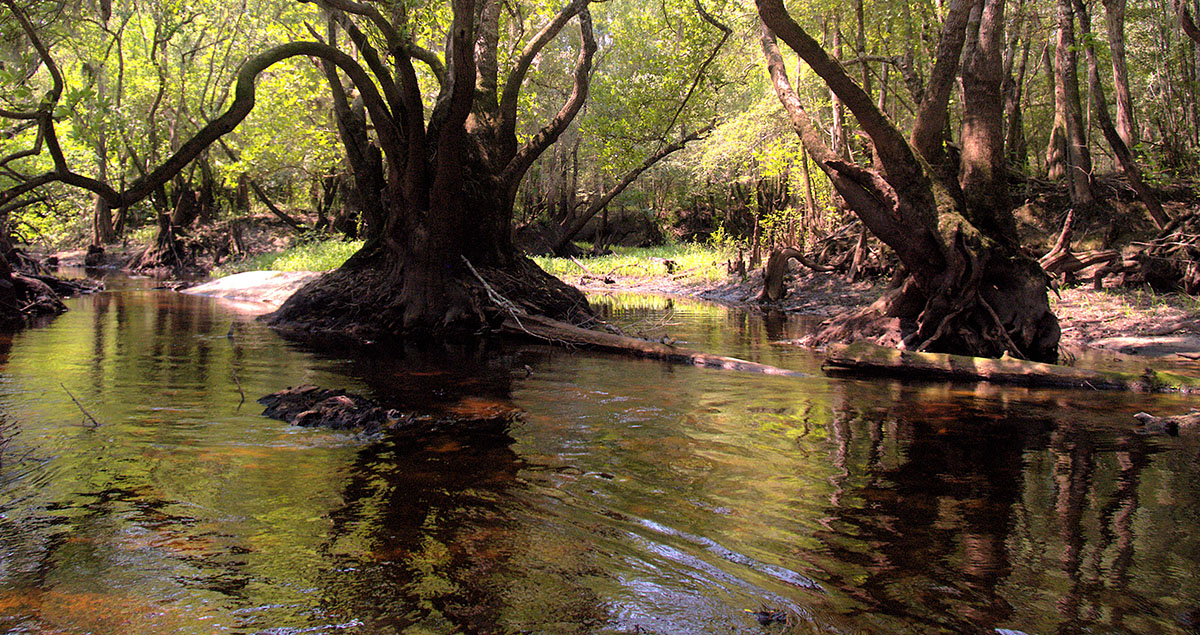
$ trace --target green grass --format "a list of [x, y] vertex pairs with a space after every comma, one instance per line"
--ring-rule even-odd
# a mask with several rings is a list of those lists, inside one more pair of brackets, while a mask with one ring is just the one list
[[[583, 257], [578, 259], [595, 275], [610, 275], [616, 277], [663, 277], [674, 276], [684, 280], [707, 281], [723, 280], [726, 276], [725, 262], [729, 256], [723, 251], [707, 246], [691, 244], [682, 244], [645, 248], [614, 247], [611, 255], [596, 257]], [[361, 247], [362, 241], [347, 242], [334, 239], [301, 243], [283, 251], [261, 255], [225, 264], [213, 270], [213, 277], [222, 277], [246, 271], [263, 270], [298, 271], [322, 271], [336, 268]], [[535, 262], [552, 275], [563, 277], [577, 276], [582, 272], [576, 264], [567, 258], [534, 257]], [[677, 264], [674, 274], [668, 274], [663, 260], [671, 260]]]
[[261, 270], [296, 271], [323, 271], [337, 268], [362, 246], [362, 241], [345, 241], [334, 239], [300, 243], [280, 252], [263, 254], [223, 265], [211, 271], [214, 277], [222, 277], [242, 272]]
[[[577, 258], [595, 275], [610, 275], [616, 277], [662, 277], [683, 275], [687, 280], [710, 281], [722, 280], [727, 276], [725, 262], [729, 257], [726, 252], [709, 246], [693, 244], [676, 244], [647, 248], [613, 247], [614, 254], [603, 256]], [[559, 277], [576, 276], [583, 273], [577, 265], [568, 258], [534, 257], [535, 262], [547, 272]], [[668, 274], [665, 264], [656, 258], [674, 261], [677, 267], [674, 274]]]

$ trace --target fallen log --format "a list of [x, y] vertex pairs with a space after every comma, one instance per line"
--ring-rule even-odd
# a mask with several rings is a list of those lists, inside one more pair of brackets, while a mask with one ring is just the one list
[[1163, 434], [1171, 436], [1178, 436], [1181, 431], [1195, 431], [1200, 430], [1200, 411], [1193, 409], [1190, 413], [1183, 415], [1167, 416], [1161, 417], [1142, 412], [1136, 413], [1133, 417], [1138, 420], [1140, 427], [1139, 431], [1146, 434]]
[[510, 317], [503, 322], [503, 330], [514, 335], [534, 338], [559, 344], [573, 345], [592, 349], [616, 352], [676, 363], [689, 364], [701, 367], [784, 376], [808, 376], [804, 373], [729, 357], [708, 354], [659, 342], [650, 341], [587, 329], [545, 317], [525, 314]]
[[821, 370], [831, 375], [861, 375], [886, 376], [913, 379], [974, 381], [1040, 387], [1079, 388], [1098, 390], [1120, 390], [1142, 392], [1200, 392], [1200, 379], [1147, 368], [1142, 374], [1091, 370], [1006, 358], [996, 359], [933, 353], [905, 351], [862, 342], [852, 344], [836, 344], [829, 347]]
[[1087, 252], [1076, 253], [1067, 251], [1051, 257], [1043, 257], [1040, 263], [1045, 271], [1052, 275], [1062, 274], [1071, 275], [1098, 264], [1109, 264], [1120, 259], [1121, 253], [1117, 250], [1095, 250]]

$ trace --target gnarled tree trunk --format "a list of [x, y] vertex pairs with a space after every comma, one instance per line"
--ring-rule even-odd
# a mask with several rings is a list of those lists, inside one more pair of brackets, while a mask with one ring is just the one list
[[[844, 70], [790, 17], [780, 0], [757, 0], [758, 12], [764, 24], [762, 42], [774, 88], [806, 148], [856, 214], [877, 237], [894, 249], [907, 271], [900, 284], [872, 306], [835, 321], [823, 335], [826, 340], [862, 336], [910, 349], [994, 357], [1005, 354], [1044, 362], [1056, 360], [1059, 328], [1047, 300], [1047, 278], [1035, 261], [1015, 250], [1015, 240], [998, 240], [970, 223], [957, 196], [931, 176], [927, 163]], [[868, 169], [840, 158], [825, 143], [805, 111], [791, 84], [775, 41], [777, 33], [838, 95], [876, 146], [876, 164]]]
[[[447, 69], [432, 67], [442, 82], [442, 93], [427, 123], [412, 61], [419, 52], [397, 56], [398, 84], [383, 83], [382, 97], [351, 75], [378, 134], [385, 175], [381, 226], [370, 233], [363, 249], [337, 270], [301, 289], [272, 316], [273, 324], [291, 330], [340, 332], [367, 339], [428, 332], [472, 332], [497, 325], [517, 309], [561, 319], [577, 319], [590, 312], [583, 294], [543, 272], [514, 249], [511, 236], [514, 202], [520, 181], [535, 159], [566, 129], [586, 98], [591, 61], [596, 49], [587, 0], [573, 0], [525, 46], [504, 83], [500, 80], [497, 54], [500, 8], [498, 0], [455, 0]], [[582, 40], [574, 73], [574, 90], [558, 114], [522, 147], [516, 137], [517, 100], [526, 71], [542, 48], [575, 16], [579, 21]], [[407, 50], [399, 41], [402, 24], [395, 25], [360, 5], [334, 2], [334, 19], [361, 51], [378, 79], [388, 74], [370, 43], [349, 18], [349, 12], [362, 11], [392, 39], [392, 50]], [[347, 129], [345, 112], [339, 119], [348, 148], [362, 141], [362, 135]], [[337, 93], [340, 81], [330, 68], [330, 84]], [[362, 176], [357, 173], [360, 192], [369, 191]], [[358, 165], [358, 172], [370, 171], [370, 161]]]

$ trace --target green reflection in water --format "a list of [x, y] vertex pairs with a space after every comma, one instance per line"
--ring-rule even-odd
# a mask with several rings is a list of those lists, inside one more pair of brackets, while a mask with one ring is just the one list
[[[832, 380], [820, 376], [818, 356], [771, 343], [797, 337], [809, 324], [780, 316], [756, 316], [679, 299], [627, 298], [597, 302], [615, 324], [655, 324], [692, 347], [805, 371], [808, 378], [761, 377], [542, 347], [507, 348], [492, 344], [439, 348], [417, 345], [351, 357], [302, 351], [211, 301], [159, 292], [128, 291], [75, 300], [74, 310], [46, 328], [18, 334], [5, 352], [0, 415], [17, 425], [0, 472], [0, 626], [6, 630], [126, 633], [299, 630], [327, 632], [670, 633], [760, 632], [749, 611], [765, 606], [786, 611], [793, 623], [778, 632], [980, 632], [999, 627], [1035, 632], [1184, 632], [1197, 605], [1198, 440], [1137, 437], [1127, 429], [1131, 412], [1186, 410], [1187, 397], [1024, 390], [987, 386]], [[368, 438], [286, 427], [240, 401], [234, 371], [249, 398], [303, 382], [346, 388], [395, 401], [460, 411], [516, 406], [526, 414], [507, 438]], [[67, 386], [104, 425], [90, 431], [58, 382]]]

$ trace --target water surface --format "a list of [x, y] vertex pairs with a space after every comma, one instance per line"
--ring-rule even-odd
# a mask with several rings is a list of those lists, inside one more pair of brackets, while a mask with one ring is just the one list
[[[0, 342], [0, 630], [19, 633], [964, 633], [1016, 629], [1030, 633], [1191, 633], [1199, 616], [1200, 440], [1132, 434], [1131, 413], [1187, 411], [1188, 397], [825, 378], [811, 352], [775, 345], [809, 327], [803, 320], [754, 315], [686, 301], [634, 296], [597, 297], [597, 305], [629, 332], [675, 338], [695, 348], [805, 371], [807, 377], [766, 377], [538, 346], [417, 346], [352, 357], [290, 345], [252, 319], [213, 300], [129, 286], [70, 301], [71, 313]], [[524, 414], [506, 438], [438, 437], [421, 441], [296, 428], [260, 416], [254, 398], [302, 382], [347, 389], [395, 404], [467, 412], [514, 407]], [[760, 625], [753, 611], [772, 612], [789, 623]], [[67, 391], [102, 425], [93, 426]]]

